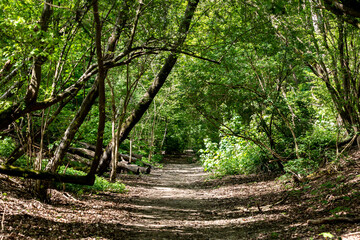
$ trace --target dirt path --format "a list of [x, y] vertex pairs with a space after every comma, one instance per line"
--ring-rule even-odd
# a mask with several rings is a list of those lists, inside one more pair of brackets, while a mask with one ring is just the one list
[[[263, 221], [276, 220], [275, 214], [264, 214], [265, 208], [261, 209], [257, 205], [256, 195], [266, 196], [277, 191], [281, 191], [279, 187], [271, 186], [262, 180], [256, 184], [234, 186], [231, 182], [227, 187], [225, 182], [212, 181], [206, 182], [209, 177], [198, 164], [178, 163], [165, 164], [164, 169], [157, 169], [151, 175], [143, 176], [139, 179], [129, 178], [123, 180], [129, 186], [131, 198], [130, 206], [137, 211], [132, 211], [131, 216], [136, 219], [135, 224], [129, 224], [137, 233], [136, 238], [141, 239], [172, 239], [176, 237], [194, 239], [260, 239], [266, 227]], [[244, 182], [257, 180], [248, 178]]]
[[[342, 191], [346, 192], [351, 187], [353, 194], [341, 199], [333, 192], [331, 196], [337, 200], [331, 203], [328, 193], [337, 189], [325, 187], [325, 191], [314, 187], [322, 184], [308, 185], [301, 188], [295, 188], [275, 180], [275, 176], [263, 175], [227, 177], [221, 180], [210, 180], [208, 174], [197, 164], [188, 162], [187, 158], [170, 158], [163, 169], [156, 169], [149, 175], [121, 175], [123, 182], [128, 186], [129, 192], [125, 194], [106, 193], [79, 197], [53, 190], [52, 204], [43, 204], [34, 199], [23, 189], [5, 178], [0, 178], [0, 192], [1, 226], [0, 239], [168, 239], [324, 239], [320, 234], [328, 232], [336, 236], [341, 236], [345, 239], [360, 239], [360, 228], [357, 224], [343, 223], [336, 224], [308, 225], [307, 220], [331, 216], [332, 210], [341, 207], [339, 214], [346, 212], [358, 215], [360, 198], [358, 168], [343, 181]], [[332, 181], [337, 181], [336, 175]], [[322, 200], [327, 199], [327, 204]]]

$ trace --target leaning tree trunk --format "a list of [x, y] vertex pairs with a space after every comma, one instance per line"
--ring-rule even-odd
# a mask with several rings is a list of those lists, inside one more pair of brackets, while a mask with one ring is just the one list
[[[26, 94], [24, 99], [26, 105], [30, 105], [35, 102], [36, 102], [40, 86], [42, 73], [42, 65], [46, 62], [46, 58], [42, 56], [35, 56], [34, 58], [33, 56], [33, 61], [32, 72], [29, 84], [27, 88]], [[41, 17], [39, 23], [40, 29], [41, 31], [39, 37], [43, 37], [43, 32], [46, 32], [48, 28], [50, 22], [50, 18], [53, 12], [51, 6], [53, 1], [51, 0], [45, 0], [44, 5]], [[36, 32], [39, 29], [35, 29]]]
[[81, 105], [76, 115], [66, 130], [62, 139], [54, 154], [54, 156], [48, 163], [45, 170], [50, 170], [53, 172], [55, 172], [64, 156], [72, 141], [75, 136], [77, 129], [81, 126], [87, 115], [91, 109], [95, 101], [95, 100], [99, 93], [98, 88], [98, 82], [96, 81], [84, 100]]

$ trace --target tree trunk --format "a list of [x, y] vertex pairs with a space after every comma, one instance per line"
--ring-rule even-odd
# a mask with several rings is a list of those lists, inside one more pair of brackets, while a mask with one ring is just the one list
[[129, 154], [129, 158], [128, 162], [131, 163], [133, 159], [132, 158], [132, 143], [133, 141], [131, 136], [130, 135], [130, 139]]
[[76, 115], [66, 130], [62, 139], [54, 154], [54, 156], [48, 163], [45, 169], [50, 171], [55, 172], [64, 156], [72, 141], [78, 129], [82, 124], [85, 118], [91, 109], [99, 92], [98, 89], [98, 82], [96, 81], [84, 100], [81, 105]]
[[95, 42], [97, 59], [98, 67], [98, 74], [97, 79], [99, 86], [99, 102], [98, 106], [99, 112], [99, 117], [98, 126], [97, 139], [94, 159], [88, 174], [90, 176], [95, 175], [95, 173], [99, 164], [102, 153], [103, 145], [103, 140], [105, 125], [105, 105], [106, 107], [105, 98], [105, 80], [107, 73], [104, 67], [102, 49], [101, 40], [102, 30], [99, 13], [98, 6], [98, 0], [93, 0], [93, 12], [95, 23]]
[[[46, 62], [46, 58], [42, 56], [34, 56], [33, 59], [32, 73], [29, 85], [27, 89], [26, 95], [25, 98], [25, 103], [27, 106], [32, 104], [32, 103], [36, 102], [40, 86], [42, 73], [42, 65]], [[51, 6], [52, 4], [52, 0], [46, 0], [44, 3], [43, 11], [39, 22], [41, 32], [38, 40], [40, 40], [43, 35], [42, 31], [43, 32], [46, 32], [48, 28], [50, 18], [52, 14]], [[36, 32], [40, 29], [35, 29]]]
[[168, 122], [167, 116], [165, 119], [165, 128], [163, 138], [161, 142], [160, 149], [161, 150], [163, 150], [163, 148], [166, 138], [167, 134]]
[[4, 78], [5, 75], [9, 73], [11, 69], [14, 65], [14, 64], [11, 60], [7, 60], [9, 61], [6, 61], [3, 67], [1, 68], [0, 73], [0, 83], [5, 85], [6, 83], [2, 82]]
[[85, 185], [93, 185], [95, 180], [95, 177], [83, 176], [72, 175], [68, 175], [53, 173], [45, 171], [39, 171], [26, 169], [12, 166], [8, 166], [0, 165], [0, 173], [12, 176], [16, 176], [21, 177], [28, 179], [35, 179], [51, 181], [58, 182], [69, 183]]
[[95, 155], [95, 151], [91, 149], [81, 148], [69, 147], [69, 150], [68, 148], [67, 152], [78, 155], [85, 158], [89, 159], [93, 159]]
[[115, 119], [113, 123], [112, 136], [112, 144], [114, 147], [112, 148], [111, 159], [111, 167], [110, 180], [111, 182], [115, 182], [116, 180], [117, 167], [118, 157], [118, 145], [117, 136], [117, 132], [115, 129]]
[[150, 163], [154, 150], [154, 137], [156, 118], [157, 114], [156, 109], [157, 111], [155, 101], [154, 104], [154, 113], [153, 120], [151, 128], [149, 144], [150, 152], [149, 150], [148, 160]]
[[[43, 154], [42, 156], [43, 150], [43, 144], [44, 134], [46, 127], [46, 123], [44, 113], [45, 110], [43, 110], [42, 113], [41, 125], [40, 130], [40, 147], [37, 158], [36, 159], [34, 163], [34, 169], [40, 171], [42, 168], [42, 164]], [[35, 191], [39, 197], [41, 201], [45, 202], [49, 202], [49, 197], [47, 193], [47, 187], [45, 187], [49, 184], [47, 183], [44, 184], [41, 180], [35, 180]]]

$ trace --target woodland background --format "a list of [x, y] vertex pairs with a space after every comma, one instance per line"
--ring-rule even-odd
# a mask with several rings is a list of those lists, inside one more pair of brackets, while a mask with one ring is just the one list
[[[110, 177], [110, 181], [115, 181], [118, 163], [125, 154], [137, 165], [155, 164], [162, 159], [161, 152], [172, 153], [192, 149], [197, 152], [205, 169], [213, 171], [217, 176], [282, 171], [300, 181], [321, 167], [338, 160], [350, 146], [358, 144], [360, 93], [359, 29], [360, 5], [358, 1], [312, 0], [284, 1], [271, 0], [259, 1], [196, 0], [182, 1], [149, 0], [87, 1], [82, 0], [66, 1], [59, 0], [27, 1], [1, 0], [0, 5], [0, 155], [2, 162], [0, 173], [36, 179], [35, 189], [46, 201], [46, 190], [53, 181], [90, 185], [94, 184], [95, 175]], [[82, 157], [79, 151], [85, 151]]]

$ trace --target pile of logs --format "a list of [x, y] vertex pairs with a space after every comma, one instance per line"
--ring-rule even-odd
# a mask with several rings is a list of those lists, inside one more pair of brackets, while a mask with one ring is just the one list
[[[126, 154], [119, 154], [119, 158], [120, 160], [117, 165], [117, 172], [131, 172], [135, 174], [150, 174], [152, 166], [149, 164], [141, 161], [142, 156], [137, 154], [132, 154], [130, 159], [130, 156]], [[78, 142], [85, 147], [81, 148], [70, 147], [67, 152], [68, 159], [69, 158], [82, 163], [90, 166], [91, 162], [95, 155], [95, 146], [87, 143]], [[134, 162], [141, 162], [144, 167], [135, 164], [131, 164]]]

